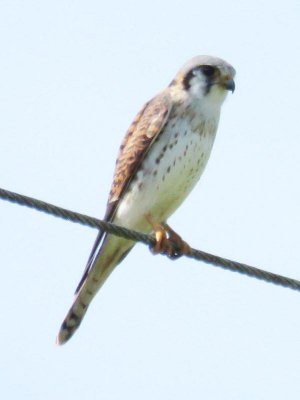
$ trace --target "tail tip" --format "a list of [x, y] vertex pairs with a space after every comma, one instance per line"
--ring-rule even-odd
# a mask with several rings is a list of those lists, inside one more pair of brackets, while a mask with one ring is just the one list
[[79, 326], [81, 321], [79, 319], [69, 318], [71, 319], [66, 319], [63, 323], [56, 338], [56, 344], [58, 345], [62, 345], [66, 343], [73, 335]]
[[56, 338], [55, 343], [57, 346], [61, 346], [61, 345], [65, 344], [68, 339], [66, 336], [65, 332], [61, 330], [60, 330]]
[[83, 302], [79, 303], [81, 307], [80, 309], [76, 308], [76, 299], [75, 301], [64, 320], [61, 326], [58, 334], [56, 340], [56, 344], [58, 345], [62, 345], [68, 341], [73, 335], [80, 325], [85, 314], [87, 307], [87, 306], [83, 307]]
[[55, 344], [59, 346], [64, 344], [69, 340], [73, 333], [74, 332], [69, 332], [71, 331], [63, 326], [62, 326], [56, 338]]

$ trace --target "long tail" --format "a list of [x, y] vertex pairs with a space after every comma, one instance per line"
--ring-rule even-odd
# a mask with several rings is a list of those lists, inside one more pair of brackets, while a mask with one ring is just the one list
[[90, 270], [76, 295], [73, 303], [62, 324], [56, 340], [57, 344], [61, 345], [68, 341], [79, 327], [92, 300], [105, 281], [113, 270], [124, 258], [135, 244], [133, 242], [113, 236], [109, 235], [103, 245]]

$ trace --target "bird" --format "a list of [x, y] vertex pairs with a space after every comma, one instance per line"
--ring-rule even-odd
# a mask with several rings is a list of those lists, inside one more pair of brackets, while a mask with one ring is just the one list
[[[104, 220], [134, 230], [155, 234], [156, 242], [152, 249], [153, 254], [161, 253], [176, 257], [188, 252], [190, 246], [166, 223], [168, 219], [182, 203], [197, 183], [205, 168], [212, 149], [219, 121], [221, 107], [229, 91], [234, 92], [235, 86], [235, 69], [227, 62], [217, 57], [202, 55], [193, 58], [184, 64], [169, 85], [144, 105], [131, 124], [121, 144], [116, 161], [114, 174]], [[73, 303], [62, 324], [57, 337], [57, 344], [63, 344], [69, 340], [81, 323], [93, 298], [114, 269], [127, 255], [134, 246], [136, 242], [99, 231], [82, 277], [76, 290]]]

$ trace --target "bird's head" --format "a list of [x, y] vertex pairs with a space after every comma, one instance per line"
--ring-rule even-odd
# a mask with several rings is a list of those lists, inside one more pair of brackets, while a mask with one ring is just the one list
[[235, 74], [235, 70], [232, 66], [222, 59], [210, 56], [196, 56], [189, 61], [180, 69], [171, 85], [173, 85], [182, 90], [191, 98], [197, 100], [206, 100], [206, 101], [221, 105], [225, 98], [229, 90], [233, 92], [235, 88], [234, 78]]

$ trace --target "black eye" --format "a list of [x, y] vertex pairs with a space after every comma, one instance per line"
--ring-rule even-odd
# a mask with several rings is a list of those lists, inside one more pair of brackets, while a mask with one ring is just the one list
[[207, 65], [202, 65], [200, 68], [200, 69], [205, 76], [208, 77], [212, 77], [215, 73], [215, 68], [213, 66]]

